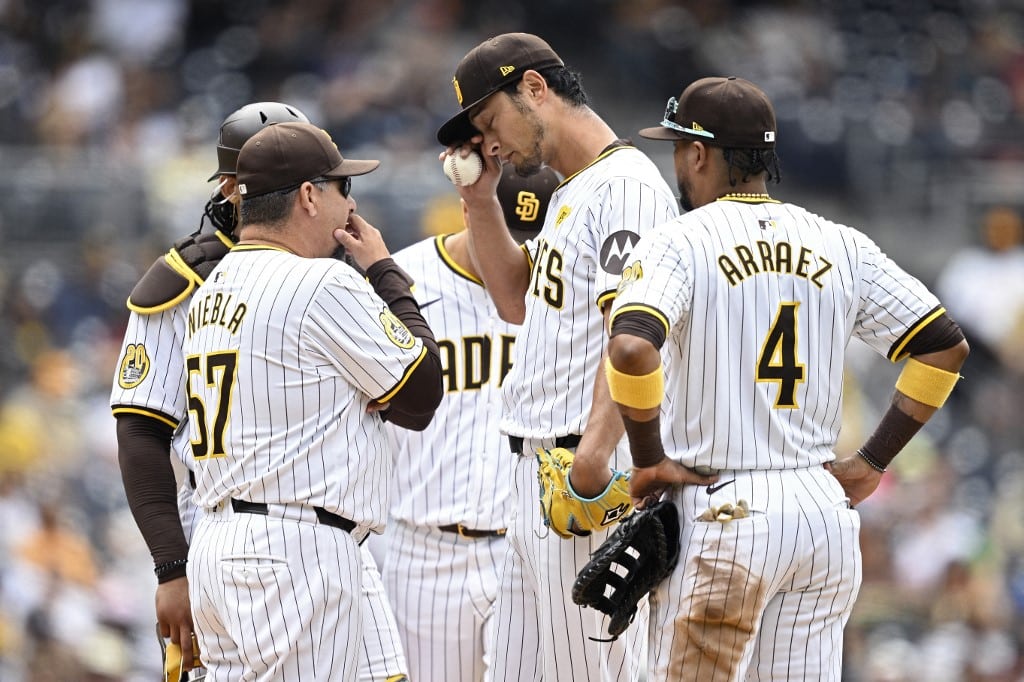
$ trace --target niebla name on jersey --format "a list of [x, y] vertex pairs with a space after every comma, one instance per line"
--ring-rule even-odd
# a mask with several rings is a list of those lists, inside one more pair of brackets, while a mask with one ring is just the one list
[[211, 293], [193, 301], [188, 312], [188, 334], [190, 338], [199, 328], [210, 325], [215, 325], [227, 328], [232, 334], [237, 333], [247, 311], [245, 302], [233, 303], [234, 294]]

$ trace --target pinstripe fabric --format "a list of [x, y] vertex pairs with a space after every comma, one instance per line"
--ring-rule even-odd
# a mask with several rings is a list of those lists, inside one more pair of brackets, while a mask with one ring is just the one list
[[[143, 412], [167, 416], [168, 421], [181, 422], [175, 432], [171, 444], [171, 450], [190, 471], [194, 468], [185, 411], [184, 364], [181, 348], [185, 325], [187, 305], [185, 301], [165, 311], [151, 315], [142, 315], [134, 311], [130, 313], [120, 357], [124, 359], [140, 345], [144, 348], [151, 363], [149, 370], [139, 384], [131, 389], [121, 386], [122, 373], [120, 369], [114, 378], [111, 401], [115, 413], [124, 410], [139, 410]], [[407, 672], [408, 668], [398, 636], [393, 614], [384, 593], [381, 577], [372, 556], [364, 546], [361, 550], [363, 565], [362, 576], [364, 633], [359, 673], [359, 682], [374, 682]], [[190, 544], [203, 511], [192, 501], [193, 490], [186, 476], [180, 483], [177, 495], [179, 514], [186, 540]]]
[[[190, 302], [184, 349], [186, 358], [238, 357], [229, 401], [219, 402], [228, 372], [192, 371], [188, 388], [207, 412], [225, 406], [227, 419], [221, 423], [208, 414], [204, 434], [195, 415], [188, 420], [192, 446], [211, 441], [218, 427], [224, 435], [224, 455], [197, 457], [195, 502], [207, 510], [190, 550], [190, 591], [201, 650], [216, 650], [208, 662], [210, 679], [240, 679], [244, 671], [267, 670], [265, 679], [378, 679], [407, 671], [377, 569], [371, 560], [361, 566], [360, 553], [350, 535], [325, 525], [231, 512], [227, 497], [274, 504], [301, 503], [305, 512], [318, 505], [373, 529], [383, 527], [390, 459], [381, 419], [365, 411], [370, 399], [390, 392], [422, 354], [422, 342], [385, 328], [385, 305], [362, 278], [343, 263], [327, 259], [302, 259], [279, 250], [237, 248], [225, 257]], [[235, 622], [238, 613], [250, 615], [253, 623]]]
[[[719, 201], [664, 225], [638, 246], [630, 262], [640, 262], [643, 278], [625, 283], [613, 306], [613, 316], [626, 307], [659, 311], [672, 327], [663, 354], [668, 372], [663, 410], [672, 417], [663, 421], [663, 438], [669, 455], [689, 466], [707, 465], [717, 469], [756, 469], [805, 467], [831, 461], [840, 426], [844, 351], [851, 337], [857, 337], [884, 356], [904, 333], [939, 305], [937, 299], [919, 282], [890, 261], [867, 236], [789, 204]], [[794, 305], [794, 348], [803, 378], [792, 383], [794, 406], [777, 406], [784, 388], [778, 381], [756, 380], [759, 359], [779, 359], [765, 348], [784, 305]]]
[[589, 413], [594, 383], [605, 341], [603, 315], [598, 303], [616, 290], [624, 258], [641, 234], [677, 215], [676, 200], [655, 165], [634, 147], [622, 147], [606, 153], [589, 166], [563, 181], [552, 196], [543, 228], [533, 244], [534, 269], [527, 294], [525, 318], [518, 338], [513, 366], [503, 386], [504, 409], [501, 430], [512, 435], [540, 438], [583, 432]]
[[632, 626], [614, 642], [595, 642], [589, 638], [607, 639], [607, 619], [599, 611], [574, 605], [569, 596], [576, 576], [608, 535], [606, 531], [570, 541], [563, 540], [544, 529], [537, 500], [537, 462], [535, 457], [518, 457], [516, 461], [514, 485], [517, 502], [509, 533], [509, 548], [503, 564], [495, 616], [495, 661], [489, 681], [538, 681], [542, 680], [606, 682], [614, 680], [640, 680], [648, 608], [643, 602]]
[[388, 426], [396, 442], [393, 517], [414, 524], [433, 527], [455, 523], [478, 529], [495, 529], [507, 526], [512, 465], [505, 439], [499, 434], [500, 386], [513, 352], [516, 327], [501, 321], [481, 281], [456, 266], [443, 246], [443, 237], [424, 240], [394, 254], [395, 261], [414, 279], [416, 299], [439, 344], [445, 376], [445, 396], [430, 425], [422, 433]]
[[[820, 466], [805, 469], [722, 472], [721, 481], [735, 481], [710, 497], [704, 487], [686, 486], [674, 496], [681, 509], [682, 551], [676, 571], [653, 592], [650, 604], [649, 681], [689, 679], [713, 682], [737, 680], [841, 681], [842, 633], [862, 582], [858, 513], [849, 507], [839, 483]], [[751, 516], [724, 524], [699, 520], [700, 514], [709, 507], [742, 499], [751, 502]]]
[[499, 579], [499, 569], [505, 550], [505, 539], [498, 537], [467, 539], [452, 533], [396, 521], [389, 528], [390, 541], [383, 575], [385, 586], [396, 614], [405, 651], [410, 664], [410, 679], [427, 681], [472, 682], [482, 680], [487, 663], [493, 655], [486, 651]]
[[[204, 508], [214, 508], [230, 497], [256, 502], [275, 503], [299, 502], [321, 507], [369, 527], [381, 529], [385, 521], [390, 458], [381, 418], [365, 411], [371, 399], [389, 392], [423, 351], [418, 338], [405, 350], [388, 339], [379, 319], [386, 306], [357, 272], [335, 260], [301, 258], [276, 249], [236, 249], [225, 257], [189, 303], [190, 324], [204, 315], [203, 305], [220, 295], [228, 316], [236, 314], [231, 306], [248, 306], [235, 334], [227, 325], [201, 324], [185, 337], [185, 357], [238, 352], [238, 365], [223, 433], [226, 456], [197, 457], [195, 501]], [[212, 411], [219, 405], [221, 376], [210, 382], [208, 373], [192, 372], [189, 389]], [[188, 420], [193, 446], [203, 438], [196, 419]], [[208, 436], [212, 440], [213, 415], [209, 415]]]
[[[184, 384], [184, 366], [181, 349], [185, 331], [186, 305], [179, 304], [167, 310], [149, 315], [130, 312], [121, 350], [119, 368], [114, 377], [110, 401], [114, 413], [133, 410], [157, 417], [163, 416], [165, 421], [173, 425], [182, 421], [187, 417], [185, 396], [181, 388]], [[136, 365], [128, 359], [129, 352], [134, 353], [141, 346], [148, 363], [144, 376], [137, 382], [130, 378], [130, 366]], [[177, 449], [178, 454], [188, 466], [187, 451]]]
[[[526, 314], [516, 342], [513, 365], [503, 387], [502, 431], [551, 447], [556, 436], [582, 434], [589, 418], [595, 378], [606, 341], [601, 305], [614, 293], [629, 252], [641, 235], [678, 214], [675, 198], [654, 164], [634, 147], [619, 147], [607, 152], [560, 184], [550, 201], [543, 228], [532, 245], [533, 269], [526, 296]], [[576, 575], [607, 533], [566, 541], [546, 531], [539, 510], [534, 450], [526, 449], [527, 457], [516, 457], [515, 507], [518, 515], [509, 528], [509, 541], [497, 603], [494, 680], [634, 680], [640, 675], [636, 626], [614, 643], [597, 643], [587, 637], [604, 638], [608, 632], [592, 610], [583, 610], [571, 601], [571, 587]], [[614, 468], [628, 465], [624, 438], [610, 461]]]
[[188, 563], [189, 592], [209, 682], [242, 680], [292, 682], [355, 682], [361, 652], [362, 620], [359, 580], [360, 563], [358, 547], [350, 534], [334, 528], [251, 514], [235, 514], [229, 508], [206, 515], [199, 525]]
[[[717, 488], [687, 486], [674, 494], [682, 515], [682, 557], [672, 576], [659, 587], [651, 601], [650, 680], [841, 680], [842, 632], [862, 582], [858, 514], [850, 507], [840, 484], [820, 464], [831, 461], [840, 426], [844, 356], [848, 341], [856, 336], [882, 355], [897, 357], [899, 345], [920, 328], [920, 321], [940, 310], [937, 299], [918, 281], [893, 263], [863, 233], [818, 217], [797, 206], [775, 202], [753, 203], [726, 200], [712, 203], [657, 228], [637, 246], [613, 308], [613, 318], [624, 310], [646, 310], [665, 323], [668, 339], [661, 352], [666, 366], [666, 394], [662, 406], [662, 438], [669, 456], [689, 466], [705, 465], [721, 471]], [[704, 510], [743, 499], [750, 505], [750, 516], [724, 523], [699, 519]]]
[[361, 575], [361, 605], [363, 632], [362, 647], [358, 678], [359, 682], [381, 682], [400, 675], [408, 675], [410, 670], [400, 636], [396, 620], [383, 583], [381, 573], [367, 544], [360, 545]]
[[499, 386], [510, 364], [516, 328], [500, 320], [481, 281], [457, 265], [445, 248], [445, 236], [424, 240], [393, 254], [396, 261], [415, 280], [415, 295], [441, 349], [446, 394], [430, 425], [421, 433], [389, 426], [389, 434], [395, 441], [394, 489], [388, 558], [383, 575], [410, 664], [410, 679], [423, 681], [472, 682], [482, 679], [490, 655], [485, 649], [505, 545], [504, 537], [465, 538], [437, 527], [460, 523], [471, 529], [499, 529], [508, 526], [513, 459], [499, 430]]

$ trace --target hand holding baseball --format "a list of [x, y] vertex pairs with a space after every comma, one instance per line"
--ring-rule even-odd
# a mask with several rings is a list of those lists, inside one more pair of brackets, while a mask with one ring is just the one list
[[484, 161], [478, 151], [472, 150], [463, 157], [461, 149], [457, 149], [445, 156], [443, 164], [444, 173], [455, 186], [468, 186], [474, 184], [480, 177], [484, 168]]

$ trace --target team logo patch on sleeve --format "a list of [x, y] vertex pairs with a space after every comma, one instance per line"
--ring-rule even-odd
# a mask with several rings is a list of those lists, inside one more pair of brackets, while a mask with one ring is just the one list
[[408, 349], [413, 347], [415, 343], [415, 337], [395, 314], [390, 309], [386, 309], [380, 313], [380, 320], [386, 334], [391, 341], [397, 346], [403, 349]]
[[617, 290], [617, 292], [621, 294], [631, 282], [637, 281], [643, 278], [643, 268], [640, 260], [636, 260], [629, 266], [624, 268], [621, 277]]
[[128, 344], [121, 360], [118, 378], [118, 383], [121, 388], [132, 389], [140, 385], [148, 374], [151, 364], [145, 346], [141, 344]]
[[600, 253], [600, 264], [602, 269], [609, 274], [620, 275], [623, 271], [627, 260], [636, 244], [640, 238], [638, 234], [627, 230], [620, 230], [609, 235], [602, 245]]

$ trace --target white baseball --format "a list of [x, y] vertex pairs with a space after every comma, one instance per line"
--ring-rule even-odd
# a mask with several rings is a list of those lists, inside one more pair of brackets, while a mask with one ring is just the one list
[[483, 159], [478, 152], [473, 151], [464, 158], [457, 152], [447, 156], [444, 161], [443, 169], [445, 174], [455, 186], [468, 186], [474, 184], [481, 176], [483, 169]]

